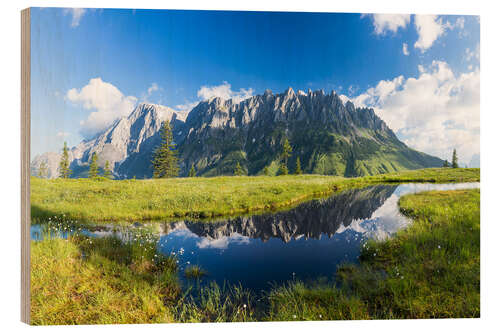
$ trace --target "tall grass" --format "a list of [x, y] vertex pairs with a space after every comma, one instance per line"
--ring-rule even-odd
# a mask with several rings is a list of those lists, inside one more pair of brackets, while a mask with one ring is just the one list
[[209, 285], [201, 288], [196, 296], [191, 296], [179, 302], [177, 308], [176, 319], [181, 322], [234, 322], [253, 321], [257, 320], [255, 305], [256, 300], [253, 294], [240, 286], [228, 286], [224, 285], [221, 287], [213, 281]]
[[190, 265], [185, 268], [184, 273], [185, 277], [189, 279], [199, 279], [207, 275], [207, 272], [197, 265]]
[[125, 243], [113, 237], [95, 239], [77, 235], [73, 235], [66, 239], [45, 237], [42, 241], [32, 241], [31, 252], [31, 323], [35, 325], [72, 324], [150, 323], [174, 321], [174, 313], [170, 304], [175, 303], [179, 296], [180, 290], [176, 264], [174, 258], [157, 255], [146, 241]]
[[52, 180], [31, 178], [31, 209], [33, 222], [42, 221], [52, 216], [66, 214], [69, 219], [76, 220], [81, 223], [89, 221], [97, 222], [110, 221], [115, 223], [151, 220], [162, 220], [186, 217], [199, 219], [281, 209], [314, 197], [323, 196], [349, 188], [366, 186], [377, 183], [392, 182], [458, 182], [479, 181], [479, 169], [461, 169], [442, 168], [438, 169], [426, 169], [358, 178], [348, 178], [314, 175], [296, 175], [272, 177], [263, 176], [247, 177], [181, 178], [137, 180], [105, 180], [97, 181], [86, 179], [56, 179]]

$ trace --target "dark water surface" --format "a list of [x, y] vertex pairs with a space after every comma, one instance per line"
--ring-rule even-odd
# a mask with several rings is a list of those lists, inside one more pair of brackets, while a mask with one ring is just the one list
[[[398, 203], [399, 197], [405, 194], [431, 190], [447, 190], [473, 188], [479, 188], [479, 183], [466, 183], [462, 184], [405, 184], [393, 186], [381, 185], [346, 191], [328, 198], [306, 202], [288, 211], [260, 215], [239, 217], [209, 222], [183, 221], [164, 223], [152, 223], [146, 226], [160, 236], [157, 246], [158, 251], [167, 255], [176, 255], [181, 273], [188, 265], [197, 264], [209, 273], [202, 281], [202, 285], [214, 280], [220, 285], [224, 283], [239, 284], [254, 291], [267, 290], [274, 283], [280, 284], [293, 279], [314, 280], [320, 277], [333, 278], [339, 264], [346, 262], [357, 262], [362, 244], [368, 239], [385, 239], [411, 222], [399, 212]], [[113, 235], [125, 240], [129, 239], [128, 228], [122, 227], [104, 226], [81, 231], [91, 237], [101, 237]], [[33, 225], [31, 229], [31, 239], [39, 239], [42, 231], [40, 225]], [[67, 233], [63, 230], [59, 236], [66, 237]]]

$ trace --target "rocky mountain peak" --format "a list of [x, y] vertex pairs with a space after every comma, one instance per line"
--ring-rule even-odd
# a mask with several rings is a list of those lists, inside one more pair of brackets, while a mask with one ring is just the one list
[[[305, 172], [351, 176], [373, 174], [429, 166], [438, 166], [442, 164], [442, 160], [411, 150], [402, 143], [383, 121], [370, 108], [356, 108], [351, 101], [343, 102], [334, 90], [326, 96], [323, 90], [294, 91], [290, 86], [282, 93], [273, 94], [271, 89], [242, 101], [215, 97], [198, 103], [189, 113], [179, 112], [161, 105], [149, 103], [141, 103], [126, 117], [119, 119], [105, 131], [91, 140], [84, 141], [70, 149], [71, 167], [76, 177], [85, 177], [92, 154], [97, 152], [101, 168], [108, 160], [117, 178], [150, 177], [152, 173], [151, 162], [154, 150], [161, 142], [159, 131], [164, 120], [170, 121], [174, 139], [179, 151], [181, 175], [185, 175], [192, 164], [200, 175], [210, 176], [232, 174], [236, 160], [251, 174], [259, 174], [267, 167], [276, 171], [281, 159], [281, 151], [284, 138], [289, 140], [293, 149], [292, 161], [300, 158]], [[50, 177], [56, 177], [60, 153], [52, 153], [33, 159], [33, 171], [38, 168], [42, 160], [48, 163]]]

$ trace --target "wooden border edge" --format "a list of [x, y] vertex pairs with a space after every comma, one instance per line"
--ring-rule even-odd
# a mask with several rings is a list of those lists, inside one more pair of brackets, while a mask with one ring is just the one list
[[21, 11], [21, 142], [21, 226], [21, 321], [30, 325], [30, 238], [30, 107], [31, 87], [30, 76], [31, 62], [30, 33], [31, 29], [30, 20], [30, 7]]

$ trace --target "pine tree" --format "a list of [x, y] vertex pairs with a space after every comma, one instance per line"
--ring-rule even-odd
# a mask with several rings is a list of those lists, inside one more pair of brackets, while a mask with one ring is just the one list
[[295, 174], [298, 175], [302, 174], [301, 166], [300, 162], [300, 158], [298, 157], [297, 157], [295, 170]]
[[188, 177], [196, 177], [196, 172], [193, 164], [192, 164], [189, 172]]
[[161, 132], [161, 138], [162, 142], [160, 146], [156, 149], [154, 153], [154, 157], [152, 163], [154, 171], [153, 172], [153, 178], [164, 178], [177, 177], [179, 172], [177, 152], [175, 149], [175, 145], [173, 142], [173, 137], [171, 127], [169, 121], [165, 121], [162, 125]]
[[279, 168], [278, 173], [280, 175], [288, 175], [288, 169], [285, 163], [282, 163]]
[[91, 163], [90, 163], [88, 175], [90, 179], [96, 178], [99, 174], [98, 159], [98, 155], [94, 152], [91, 158]]
[[239, 162], [237, 162], [237, 163], [234, 170], [234, 175], [237, 176], [242, 176], [244, 175], [244, 171], [241, 166]]
[[452, 161], [452, 168], [456, 168], [460, 167], [458, 165], [458, 159], [456, 151], [456, 149], [453, 150]]
[[42, 178], [46, 178], [48, 175], [48, 170], [47, 163], [45, 161], [41, 161], [39, 166], [38, 173], [38, 177]]
[[450, 166], [448, 160], [445, 160], [443, 164], [443, 168], [444, 166], [445, 168]]
[[285, 138], [285, 141], [283, 145], [282, 158], [282, 163], [280, 167], [279, 174], [282, 175], [287, 175], [288, 173], [288, 166], [287, 168], [288, 162], [288, 158], [291, 156], [292, 148], [289, 143], [288, 138]]
[[62, 178], [69, 178], [71, 171], [69, 167], [69, 159], [67, 143], [65, 141], [64, 144], [62, 156], [59, 165], [59, 177]]
[[104, 171], [103, 175], [105, 178], [112, 179], [113, 177], [111, 170], [110, 165], [108, 160], [106, 160], [105, 164]]

